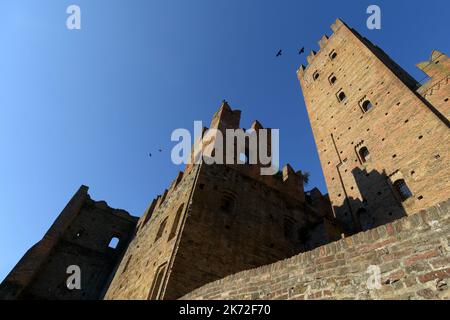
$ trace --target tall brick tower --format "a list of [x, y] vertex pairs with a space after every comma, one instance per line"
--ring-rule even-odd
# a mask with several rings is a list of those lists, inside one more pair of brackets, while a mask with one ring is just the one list
[[448, 155], [450, 142], [449, 128], [450, 92], [449, 82], [450, 64], [448, 57], [435, 50], [430, 60], [417, 66], [431, 77], [423, 86], [411, 77], [381, 50], [338, 19], [332, 26], [333, 34], [329, 37], [325, 36], [319, 41], [320, 51], [309, 53], [307, 67], [301, 66], [297, 73], [304, 97], [335, 215], [344, 227], [344, 232], [348, 234], [380, 225], [421, 210], [447, 199], [450, 185], [450, 172]]
[[[179, 174], [168, 189], [154, 200], [138, 223], [136, 235], [130, 244], [106, 294], [104, 299], [176, 299], [207, 283], [240, 271], [257, 267], [289, 257], [297, 253], [333, 240], [333, 226], [328, 219], [332, 217], [331, 208], [327, 210], [328, 199], [320, 194], [308, 195], [308, 202], [305, 197], [301, 172], [294, 172], [289, 165], [285, 166], [280, 174], [273, 176], [260, 176], [259, 164], [203, 164], [187, 165], [185, 171]], [[232, 110], [225, 101], [213, 118], [210, 128], [223, 132], [227, 129], [239, 129], [240, 110]], [[256, 120], [251, 127], [256, 130], [262, 129], [262, 125]], [[205, 141], [204, 148], [218, 138], [214, 136]]]

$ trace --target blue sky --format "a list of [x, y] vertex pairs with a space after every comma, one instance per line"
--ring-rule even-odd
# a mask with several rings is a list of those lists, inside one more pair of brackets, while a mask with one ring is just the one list
[[[169, 140], [171, 132], [178, 127], [193, 130], [193, 120], [203, 120], [207, 125], [223, 99], [227, 99], [232, 107], [242, 110], [242, 127], [248, 127], [255, 118], [267, 127], [280, 128], [280, 161], [311, 173], [311, 181], [308, 187], [318, 186], [322, 191], [326, 189], [295, 70], [307, 57], [297, 55], [298, 48], [317, 49], [317, 42], [323, 34], [331, 34], [330, 25], [338, 17], [380, 46], [419, 81], [425, 76], [413, 65], [428, 58], [433, 48], [449, 53], [448, 24], [449, 1], [443, 0], [412, 1], [408, 0], [382, 1], [253, 1], [247, 0], [209, 1], [79, 0], [63, 1], [45, 0], [35, 1], [3, 0], [0, 4], [0, 229], [0, 279], [1, 281], [29, 247], [39, 240], [80, 185], [89, 185], [92, 198], [107, 201], [111, 206], [128, 210], [132, 215], [140, 215], [151, 200], [165, 189], [182, 168], [171, 164], [170, 151], [175, 144]], [[66, 8], [71, 4], [80, 5], [82, 13], [82, 30], [70, 32], [66, 27]], [[366, 8], [371, 4], [379, 4], [382, 10], [382, 29], [373, 31], [366, 29]], [[280, 59], [273, 58], [280, 47], [285, 51]]]

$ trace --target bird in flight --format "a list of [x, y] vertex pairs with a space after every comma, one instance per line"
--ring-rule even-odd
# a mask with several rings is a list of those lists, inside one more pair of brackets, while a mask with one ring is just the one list
[[282, 50], [280, 49], [276, 55], [276, 57], [278, 57], [282, 55]]
[[152, 155], [153, 154], [149, 153], [149, 156], [152, 157]]
[[299, 55], [300, 55], [305, 52], [304, 48], [305, 49], [303, 46], [299, 51]]
[[158, 149], [159, 152], [162, 152], [162, 149]]

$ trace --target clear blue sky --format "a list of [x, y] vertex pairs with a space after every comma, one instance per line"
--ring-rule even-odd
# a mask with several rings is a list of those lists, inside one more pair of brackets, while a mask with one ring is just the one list
[[[323, 34], [331, 34], [330, 25], [338, 16], [380, 46], [395, 60], [419, 80], [425, 76], [413, 65], [428, 58], [433, 48], [449, 53], [448, 0], [431, 0], [423, 1], [399, 0], [391, 1], [257, 1], [233, 0], [221, 1], [197, 0], [183, 1], [42, 0], [36, 1], [2, 0], [0, 4], [0, 228], [0, 279], [1, 281], [29, 247], [39, 240], [80, 185], [89, 185], [91, 197], [97, 200], [106, 200], [111, 206], [128, 210], [132, 215], [140, 215], [152, 199], [165, 188], [181, 169], [170, 162], [170, 133], [177, 128], [192, 128], [194, 120], [203, 120], [207, 125], [222, 99], [227, 99], [232, 107], [242, 109], [242, 126], [247, 128], [255, 118], [267, 127], [280, 128], [281, 163], [291, 163], [295, 168], [311, 172], [311, 186], [326, 190], [295, 70], [307, 57], [297, 55], [297, 48], [317, 49], [317, 42]], [[379, 4], [382, 9], [382, 31], [370, 31], [365, 27], [366, 9], [369, 4]], [[66, 7], [71, 4], [80, 5], [82, 12], [82, 31], [66, 30]], [[279, 60], [273, 57], [280, 47], [285, 53]], [[161, 147], [164, 153], [154, 152]]]

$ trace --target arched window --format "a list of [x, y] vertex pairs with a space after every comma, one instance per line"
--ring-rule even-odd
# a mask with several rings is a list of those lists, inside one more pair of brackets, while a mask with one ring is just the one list
[[315, 80], [317, 80], [318, 79], [320, 75], [318, 71], [316, 71], [315, 73], [314, 71], [313, 78]]
[[108, 246], [109, 248], [116, 249], [118, 247], [119, 241], [120, 241], [118, 237], [112, 237], [110, 241]]
[[339, 102], [341, 102], [346, 99], [346, 95], [344, 91], [340, 91], [337, 96]]
[[155, 274], [155, 278], [154, 278], [152, 286], [148, 296], [148, 300], [155, 300], [159, 298], [160, 298], [162, 286], [163, 279], [167, 264], [168, 263], [165, 263], [159, 267], [158, 268]]
[[393, 186], [395, 190], [399, 196], [402, 202], [406, 200], [411, 197], [412, 197], [412, 193], [408, 187], [404, 179], [398, 179], [400, 180], [396, 180], [393, 184]]
[[177, 211], [169, 236], [168, 241], [169, 241], [175, 236], [178, 229], [178, 225], [183, 211], [184, 205], [185, 204], [182, 204]]
[[167, 216], [162, 222], [159, 227], [155, 240], [155, 242], [162, 237], [162, 235], [164, 231], [165, 227], [167, 223]]
[[359, 151], [359, 155], [362, 163], [365, 163], [369, 158], [370, 160], [370, 153], [367, 147], [363, 146], [365, 147], [360, 148]]
[[363, 105], [361, 105], [364, 112], [366, 112], [370, 110], [373, 106], [371, 102], [369, 100], [365, 100], [362, 104]]

